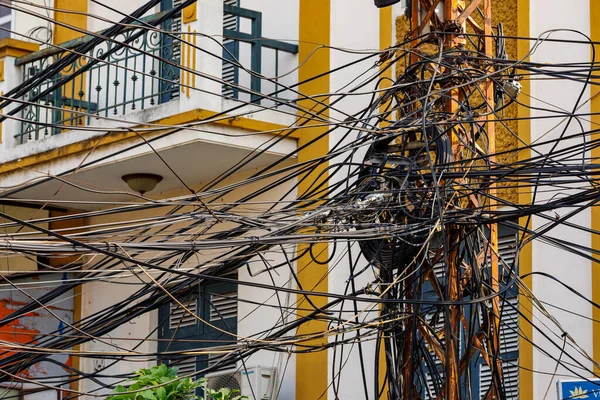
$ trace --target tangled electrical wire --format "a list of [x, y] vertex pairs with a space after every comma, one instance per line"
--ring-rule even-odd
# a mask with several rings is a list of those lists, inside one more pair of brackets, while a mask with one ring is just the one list
[[[475, 398], [471, 384], [472, 365], [489, 370], [489, 382], [478, 390], [480, 398], [516, 398], [506, 383], [519, 360], [505, 358], [515, 340], [525, 340], [552, 359], [573, 377], [585, 379], [596, 374], [583, 360], [598, 364], [557, 321], [520, 276], [519, 253], [534, 239], [597, 263], [596, 250], [552, 235], [561, 226], [599, 233], [571, 222], [573, 217], [596, 204], [599, 198], [594, 151], [599, 144], [595, 129], [584, 128], [587, 116], [578, 114], [595, 65], [539, 65], [525, 60], [556, 33], [550, 31], [533, 40], [530, 53], [519, 61], [508, 58], [505, 41], [530, 39], [505, 37], [500, 24], [495, 31], [495, 56], [485, 56], [481, 35], [466, 33], [467, 45], [450, 49], [442, 45], [448, 32], [432, 32], [380, 52], [357, 52], [356, 60], [323, 74], [333, 74], [351, 66], [368, 64], [363, 73], [338, 92], [313, 97], [299, 92], [300, 83], [264, 95], [239, 85], [236, 89], [277, 101], [277, 107], [255, 106], [262, 110], [280, 110], [279, 91], [287, 90], [312, 103], [309, 109], [294, 100], [284, 104], [302, 115], [295, 124], [265, 141], [255, 151], [197, 189], [184, 184], [191, 194], [157, 200], [135, 194], [135, 202], [100, 204], [102, 209], [55, 217], [23, 219], [2, 211], [1, 235], [0, 249], [7, 258], [17, 255], [39, 261], [75, 257], [64, 269], [70, 276], [51, 283], [57, 286], [39, 297], [29, 295], [27, 285], [3, 274], [3, 290], [17, 291], [29, 301], [0, 320], [0, 327], [8, 327], [24, 316], [43, 309], [62, 322], [59, 330], [37, 336], [26, 344], [2, 341], [0, 379], [34, 384], [44, 390], [79, 381], [91, 381], [97, 388], [86, 392], [62, 388], [72, 398], [102, 395], [130, 374], [113, 374], [110, 368], [120, 361], [143, 362], [156, 359], [179, 366], [191, 360], [198, 365], [193, 376], [245, 366], [249, 358], [262, 351], [280, 356], [280, 390], [291, 355], [332, 350], [331, 388], [337, 397], [350, 354], [358, 353], [364, 398], [442, 398], [449, 390], [451, 375], [460, 382], [460, 398]], [[66, 56], [1, 97], [0, 109], [10, 109], [0, 120], [15, 119], [27, 103], [38, 101], [108, 57], [87, 60], [85, 66], [24, 101], [22, 97], [103, 41], [137, 25], [128, 42], [114, 42], [113, 52], [128, 46], [147, 29], [177, 35], [156, 27], [193, 1], [185, 1], [148, 25], [139, 19], [160, 1], [153, 0], [88, 42], [66, 51]], [[561, 119], [560, 134], [527, 144], [510, 127], [503, 111], [516, 106], [532, 108], [520, 99], [520, 81], [536, 78], [564, 79], [581, 83], [581, 94], [571, 110], [547, 109], [548, 118]], [[272, 324], [249, 333], [230, 328], [224, 315], [208, 318], [194, 306], [199, 287], [238, 286], [236, 301], [247, 311], [237, 323], [255, 318], [260, 312], [275, 310]], [[123, 298], [70, 322], [53, 313], [51, 307], [77, 288], [112, 291], [128, 288]], [[211, 132], [212, 124], [247, 105], [243, 104], [196, 123], [178, 126], [126, 127], [122, 131], [156, 134], [121, 151], [144, 147], [187, 129]], [[0, 196], [8, 204], [19, 202], [18, 193], [52, 180], [82, 191], [93, 191], [68, 177], [104, 159], [85, 160], [75, 169], [6, 189]], [[278, 144], [317, 125], [322, 131], [273, 163], [248, 173], [247, 166]], [[120, 327], [160, 309], [157, 327], [144, 338], [113, 339]], [[214, 333], [194, 349], [194, 340], [179, 335], [179, 325], [189, 317]], [[94, 372], [85, 371], [51, 357], [60, 353], [105, 362]], [[29, 378], [26, 371], [42, 361], [57, 364], [66, 371], [64, 375]], [[513, 147], [495, 151], [491, 121], [515, 138]], [[345, 113], [339, 102], [353, 95], [369, 96], [370, 102], [353, 115]], [[518, 318], [530, 324], [552, 349], [545, 348], [519, 329]], [[85, 219], [92, 222], [67, 230], [51, 229], [47, 224]], [[300, 152], [330, 142], [324, 154], [300, 160]], [[308, 288], [304, 276], [311, 270], [319, 271], [321, 279]], [[523, 193], [528, 201], [513, 201], [497, 189]], [[533, 309], [551, 320], [552, 329], [530, 317]], [[227, 295], [208, 291], [203, 294], [210, 306]], [[252, 74], [239, 61], [208, 54]], [[393, 80], [386, 73], [403, 61], [406, 65]], [[171, 323], [172, 337], [158, 337], [157, 331]], [[564, 288], [598, 308], [596, 304], [561, 281]], [[84, 347], [92, 341], [106, 347], [101, 353]], [[535, 217], [547, 222], [534, 229], [530, 221]], [[329, 276], [343, 277], [342, 281], [322, 284]], [[65, 205], [75, 208], [82, 203], [75, 199]], [[549, 274], [534, 272], [545, 279], [557, 280]], [[317, 321], [319, 330], [304, 329]], [[201, 75], [225, 85], [223, 79]], [[328, 117], [330, 110], [345, 118]], [[104, 195], [116, 192], [94, 189]]]

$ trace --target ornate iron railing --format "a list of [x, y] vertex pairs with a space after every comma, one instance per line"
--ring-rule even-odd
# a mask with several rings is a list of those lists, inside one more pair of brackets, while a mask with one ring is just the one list
[[[143, 109], [178, 98], [180, 88], [179, 81], [180, 45], [179, 40], [170, 35], [140, 27], [127, 30], [113, 39], [104, 41], [75, 62], [30, 91], [23, 100], [26, 106], [21, 115], [21, 130], [15, 137], [19, 143], [41, 139], [50, 135], [54, 135], [76, 126], [90, 125], [92, 121], [102, 117], [118, 117], [132, 111]], [[90, 39], [91, 35], [60, 45], [61, 51], [50, 49], [36, 53], [17, 59], [16, 64], [22, 66], [23, 80], [32, 78], [49, 67], [64, 56], [65, 52]], [[62, 78], [74, 73], [92, 59], [96, 59], [137, 34], [141, 28], [145, 31], [140, 36], [118, 49], [104, 60], [95, 65], [63, 86], [40, 100], [28, 104], [30, 98], [53, 86]], [[158, 18], [157, 14], [148, 18]]]
[[[140, 27], [134, 26], [118, 36], [104, 41], [82, 56], [78, 60], [44, 81], [22, 98], [26, 106], [21, 113], [21, 130], [14, 136], [18, 143], [38, 140], [68, 130], [92, 124], [96, 120], [121, 116], [133, 111], [144, 109], [178, 98], [183, 85], [187, 80], [180, 84], [180, 64], [182, 56], [181, 39], [192, 37], [188, 34], [181, 38]], [[297, 54], [299, 46], [276, 40], [262, 38], [262, 13], [224, 3], [224, 19], [234, 19], [234, 23], [224, 24], [223, 81], [222, 96], [257, 103], [275, 102], [274, 106], [291, 100], [283, 98], [277, 79], [268, 79], [261, 77], [265, 70], [265, 63], [274, 68], [269, 75], [278, 77], [280, 54]], [[16, 59], [16, 65], [21, 67], [24, 81], [34, 77], [61, 59], [66, 53], [91, 40], [94, 36], [87, 36]], [[66, 84], [40, 99], [33, 101], [41, 93], [54, 86], [65, 77], [75, 73], [75, 77]], [[181, 19], [175, 17], [162, 24], [162, 28], [174, 32], [181, 32]], [[237, 66], [238, 61], [244, 63], [240, 53], [246, 49], [252, 75]], [[108, 56], [81, 74], [76, 73], [87, 63], [107, 54]], [[244, 33], [239, 30], [241, 18], [251, 21], [251, 33]], [[166, 11], [143, 19], [150, 23], [159, 21]], [[263, 58], [270, 56], [269, 52], [274, 53], [274, 62], [264, 63]], [[262, 92], [272, 94], [267, 101], [260, 96]], [[132, 41], [127, 41], [139, 33], [143, 33]], [[248, 82], [240, 82], [240, 77], [245, 77]], [[116, 45], [119, 49], [111, 53]]]

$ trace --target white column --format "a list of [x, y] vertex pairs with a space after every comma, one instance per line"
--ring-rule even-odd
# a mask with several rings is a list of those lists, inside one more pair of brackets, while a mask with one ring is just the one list
[[[6, 56], [0, 60], [4, 62], [4, 80], [0, 84], [0, 93], [5, 94], [22, 82], [22, 68], [14, 65], [16, 57]], [[21, 122], [10, 118], [2, 122], [2, 134], [0, 151], [5, 154], [20, 143], [20, 142], [13, 136], [21, 131]], [[14, 101], [7, 107], [1, 111], [5, 115], [16, 107], [21, 103]], [[17, 113], [15, 116], [20, 118], [22, 113]]]
[[[577, 113], [589, 113], [589, 104], [582, 105], [589, 99], [589, 89], [580, 83], [563, 79], [535, 80], [531, 81], [531, 99], [531, 106], [554, 110], [550, 112], [531, 110], [531, 142], [558, 139], [562, 134], [573, 135], [590, 129], [589, 121], [573, 119], [567, 128], [567, 118], [535, 119], [542, 116], [555, 115], [563, 110], [574, 111], [578, 96], [584, 91]], [[533, 276], [533, 291], [540, 300], [565, 309], [561, 311], [553, 307], [547, 308], [570, 335], [588, 352], [592, 354], [592, 324], [585, 317], [591, 318], [591, 307], [586, 301], [571, 293], [561, 285], [545, 277]], [[591, 298], [591, 261], [535, 240], [533, 244], [533, 271], [543, 271], [577, 290], [586, 298]], [[530, 0], [530, 16], [531, 36], [535, 37], [545, 31], [556, 28], [577, 30], [590, 35], [590, 0], [574, 0], [568, 3], [558, 0]], [[556, 380], [551, 379], [556, 363], [551, 357], [558, 358], [561, 352], [534, 327], [533, 340], [535, 345], [550, 353], [552, 357], [534, 349], [534, 398], [541, 398], [550, 386], [549, 398], [555, 398]], [[584, 44], [545, 42], [531, 55], [531, 61], [545, 64], [590, 62], [590, 45]], [[561, 225], [547, 233], [548, 235], [584, 246], [591, 247], [591, 237], [589, 233]], [[532, 322], [561, 347], [563, 341], [558, 328], [538, 311], [534, 311]], [[562, 358], [563, 363], [575, 364], [569, 355], [574, 357], [590, 370], [593, 365], [579, 354], [568, 343]], [[574, 193], [567, 190], [556, 192], [544, 192], [543, 187], [539, 187], [535, 203], [541, 204], [556, 196], [562, 196]], [[589, 229], [591, 222], [591, 211], [587, 209], [569, 220], [576, 225]], [[550, 35], [551, 39], [587, 40], [583, 35], [562, 30]], [[561, 141], [555, 149], [582, 144], [583, 135], [575, 139]], [[532, 150], [532, 156], [548, 154], [552, 149], [553, 144]], [[540, 217], [533, 217], [533, 229], [539, 229], [550, 221]], [[563, 216], [575, 209], [571, 208], [548, 213], [550, 217]], [[574, 366], [570, 368], [581, 376], [590, 377], [590, 373]], [[557, 373], [575, 377], [573, 373], [559, 367]]]
[[[372, 0], [331, 0], [331, 46], [349, 49], [379, 49], [380, 32], [379, 21], [380, 10], [374, 6]], [[348, 344], [329, 351], [328, 382], [338, 382], [338, 373], [339, 377], [338, 397], [342, 399], [357, 400], [366, 399], [358, 344]], [[329, 266], [331, 270], [329, 277], [329, 292], [343, 294], [350, 276], [350, 263], [356, 264], [355, 272], [363, 270], [367, 262], [360, 254], [360, 249], [357, 242], [351, 244], [352, 262], [346, 253], [349, 247], [345, 242], [339, 242], [333, 259]], [[331, 92], [347, 92], [377, 72], [377, 67], [374, 67], [377, 57], [372, 58], [343, 69], [331, 75], [330, 80]], [[329, 115], [332, 120], [342, 121], [351, 115], [368, 106], [371, 100], [371, 94], [349, 96], [334, 105]], [[375, 341], [371, 340], [361, 343], [369, 400], [373, 397], [374, 389]], [[340, 51], [333, 48], [329, 51], [331, 55], [331, 70], [363, 57], [363, 55]], [[337, 129], [329, 135], [330, 148], [342, 142], [351, 142], [357, 139], [358, 131], [353, 132], [344, 139], [347, 129]], [[358, 303], [359, 321], [369, 320], [377, 314], [378, 306], [373, 303]], [[375, 278], [370, 268], [354, 280], [357, 289], [363, 288]], [[331, 185], [348, 178], [348, 168], [344, 167], [336, 174], [330, 176]], [[342, 313], [342, 318], [351, 319], [354, 315], [352, 302], [345, 302], [342, 307], [349, 312]], [[353, 162], [362, 163], [366, 149], [362, 148], [354, 155]], [[375, 82], [358, 91], [365, 94], [375, 89]], [[329, 162], [331, 166], [341, 162], [347, 153]], [[328, 394], [329, 399], [337, 398], [331, 385]], [[329, 341], [340, 340], [333, 335]], [[331, 100], [337, 100], [338, 96], [333, 96]], [[333, 357], [336, 350], [335, 366]], [[335, 247], [329, 246], [330, 252]], [[341, 262], [335, 263], [342, 256]], [[361, 259], [355, 262], [360, 255]]]
[[220, 81], [222, 74], [222, 63], [221, 59], [223, 51], [221, 46], [223, 30], [223, 0], [204, 0], [197, 2], [196, 19], [182, 25], [182, 30], [186, 39], [197, 47], [183, 45], [182, 54], [182, 64], [189, 68], [194, 69], [199, 74], [194, 77], [191, 73], [182, 71], [182, 81], [194, 86], [199, 90], [193, 90], [182, 92], [180, 106], [182, 110], [186, 110], [200, 108], [213, 111], [221, 111], [221, 85]]

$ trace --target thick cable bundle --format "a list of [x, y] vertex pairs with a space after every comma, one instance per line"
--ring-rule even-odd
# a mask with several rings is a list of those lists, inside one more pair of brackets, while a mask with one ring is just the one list
[[380, 267], [398, 269], [409, 263], [422, 247], [428, 237], [434, 235], [430, 221], [438, 219], [435, 202], [445, 203], [450, 196], [450, 186], [446, 186], [440, 198], [436, 198], [429, 162], [433, 159], [433, 166], [438, 174], [443, 172], [445, 167], [453, 161], [452, 150], [449, 136], [436, 125], [427, 126], [423, 132], [419, 125], [421, 121], [408, 119], [399, 121], [388, 128], [388, 134], [375, 140], [366, 153], [356, 186], [356, 192], [351, 199], [359, 210], [355, 216], [356, 222], [367, 226], [386, 225], [403, 227], [404, 234], [400, 233], [388, 239], [368, 240], [359, 242], [361, 249], [366, 258]]

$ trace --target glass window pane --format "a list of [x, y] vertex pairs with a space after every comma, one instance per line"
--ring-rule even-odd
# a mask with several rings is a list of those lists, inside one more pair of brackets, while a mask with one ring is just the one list
[[0, 0], [0, 17], [6, 16], [11, 14], [12, 9], [6, 6], [11, 4], [11, 0]]
[[11, 24], [12, 23], [8, 22], [7, 23], [0, 25], [0, 39], [5, 38], [9, 38], [11, 35], [10, 28], [11, 30]]

